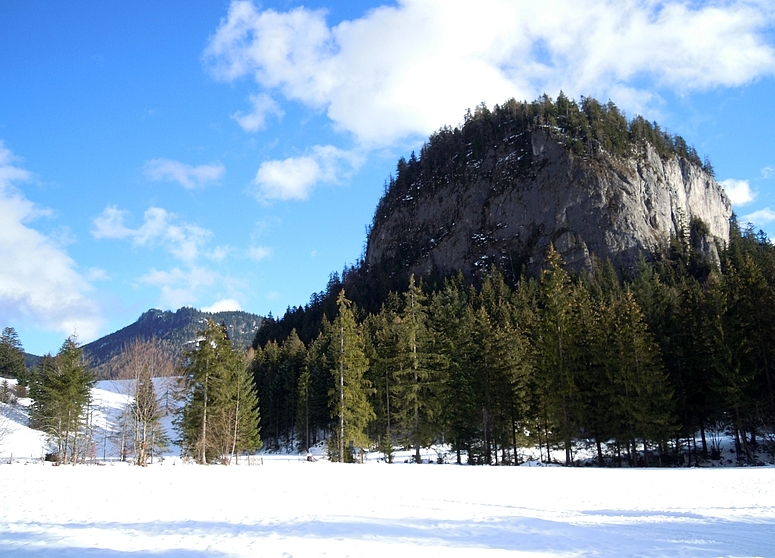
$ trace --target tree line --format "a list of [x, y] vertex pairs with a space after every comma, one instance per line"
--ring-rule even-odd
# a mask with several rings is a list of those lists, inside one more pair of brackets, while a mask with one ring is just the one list
[[461, 276], [449, 277], [432, 289], [411, 278], [404, 292], [392, 292], [375, 312], [362, 312], [340, 289], [333, 314], [320, 313], [319, 334], [306, 342], [294, 331], [271, 339], [259, 330], [252, 368], [262, 408], [262, 437], [271, 448], [296, 443], [303, 449], [327, 438], [333, 459], [352, 460], [351, 447], [381, 448], [390, 459], [394, 447], [413, 448], [418, 461], [421, 449], [435, 443], [449, 444], [458, 461], [487, 464], [516, 463], [520, 446], [537, 446], [544, 458], [559, 449], [569, 465], [580, 448], [591, 448], [601, 464], [664, 465], [718, 456], [718, 448], [705, 434], [725, 427], [734, 436], [737, 459], [742, 463], [755, 462], [755, 449], [775, 428], [775, 341], [770, 336], [775, 315], [775, 250], [764, 234], [740, 228], [733, 218], [730, 244], [722, 250], [719, 265], [707, 262], [677, 239], [669, 254], [653, 263], [642, 259], [630, 273], [600, 262], [593, 274], [568, 275], [557, 252], [549, 251], [542, 275], [509, 285], [495, 268], [479, 285], [467, 285]]
[[[237, 463], [241, 453], [254, 451], [260, 447], [258, 400], [248, 364], [252, 354], [235, 349], [224, 325], [208, 320], [205, 329], [199, 332], [197, 340], [185, 349], [183, 362], [176, 362], [163, 345], [154, 340], [131, 339], [113, 364], [115, 389], [124, 397], [125, 403], [115, 416], [107, 416], [108, 410], [93, 399], [96, 376], [75, 336], [68, 337], [56, 355], [47, 355], [30, 371], [18, 366], [23, 351], [13, 328], [6, 328], [0, 341], [0, 372], [6, 377], [16, 377], [18, 387], [14, 395], [2, 392], [4, 403], [14, 403], [16, 393], [32, 399], [29, 411], [30, 427], [44, 432], [50, 444], [46, 458], [60, 464], [86, 463], [107, 455], [108, 442], [113, 446], [120, 459], [144, 466], [167, 451], [172, 441], [161, 420], [171, 414], [182, 455], [200, 463]], [[97, 455], [98, 442], [102, 445], [103, 455]]]

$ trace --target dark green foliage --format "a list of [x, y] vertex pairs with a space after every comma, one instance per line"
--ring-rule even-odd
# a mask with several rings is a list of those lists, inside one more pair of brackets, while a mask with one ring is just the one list
[[27, 380], [27, 370], [25, 364], [25, 354], [17, 333], [13, 327], [5, 327], [0, 336], [0, 378], [18, 378], [21, 384], [26, 384]]
[[[435, 288], [410, 282], [403, 293], [389, 293], [378, 309], [364, 316], [341, 297], [332, 324], [323, 312], [316, 339], [306, 346], [294, 333], [259, 347], [254, 370], [278, 405], [270, 422], [274, 441], [300, 439], [303, 447], [328, 436], [338, 448], [340, 363], [357, 372], [350, 381], [359, 395], [352, 400], [354, 431], [344, 436], [379, 448], [390, 457], [395, 446], [418, 448], [436, 442], [448, 443], [461, 461], [465, 453], [469, 463], [514, 463], [521, 444], [539, 445], [543, 456], [550, 450], [565, 450], [565, 462], [574, 463], [574, 451], [581, 446], [596, 446], [599, 464], [649, 465], [697, 462], [707, 454], [704, 431], [722, 424], [736, 436], [740, 461], [752, 461], [756, 444], [775, 430], [775, 342], [770, 334], [775, 324], [775, 248], [764, 235], [739, 228], [733, 219], [731, 244], [721, 250], [721, 268], [696, 266], [691, 244], [676, 243], [674, 251], [652, 264], [641, 258], [632, 278], [621, 278], [610, 262], [599, 262], [592, 274], [570, 277], [554, 250], [547, 255], [546, 270], [540, 279], [523, 278], [512, 289], [494, 268], [478, 287], [465, 284], [461, 275], [447, 278]], [[353, 352], [342, 360], [342, 340]], [[699, 431], [703, 444], [692, 442]], [[702, 235], [702, 223], [693, 226]]]
[[225, 463], [236, 461], [240, 452], [253, 451], [260, 447], [258, 398], [245, 358], [233, 346], [226, 332], [226, 328], [209, 320], [206, 329], [199, 332], [199, 341], [196, 347], [187, 353], [187, 363], [183, 370], [187, 379], [185, 403], [176, 421], [176, 426], [180, 434], [180, 444], [184, 454], [203, 464], [219, 461]]
[[91, 392], [95, 379], [84, 362], [81, 348], [74, 337], [70, 337], [64, 342], [56, 357], [44, 356], [40, 367], [32, 371], [30, 379], [30, 397], [34, 400], [30, 412], [30, 426], [45, 432], [56, 447], [57, 463], [83, 462], [87, 457], [91, 444], [87, 412], [91, 399]]
[[361, 325], [356, 323], [351, 301], [346, 298], [343, 289], [337, 299], [338, 313], [327, 333], [329, 337], [328, 348], [328, 361], [330, 365], [330, 373], [334, 380], [334, 386], [328, 390], [331, 418], [337, 422], [330, 438], [329, 451], [336, 460], [341, 462], [353, 460], [355, 456], [349, 454], [348, 447], [362, 448], [370, 446], [366, 430], [368, 425], [375, 417], [369, 398], [374, 391], [366, 375], [369, 364]]

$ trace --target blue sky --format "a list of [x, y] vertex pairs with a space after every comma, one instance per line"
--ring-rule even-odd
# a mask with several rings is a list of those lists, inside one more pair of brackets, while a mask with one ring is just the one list
[[0, 327], [14, 326], [28, 352], [54, 352], [74, 330], [84, 343], [131, 323], [148, 308], [174, 309], [183, 306], [280, 314], [324, 288], [330, 274], [358, 260], [378, 198], [399, 156], [407, 156], [440, 126], [458, 124], [467, 108], [514, 98], [532, 100], [544, 92], [611, 99], [630, 116], [640, 114], [683, 136], [711, 161], [739, 216], [775, 237], [775, 8], [769, 0], [721, 0], [705, 2], [566, 0], [482, 0], [475, 4], [450, 0], [407, 0], [400, 2], [125, 2], [97, 0], [0, 3]]

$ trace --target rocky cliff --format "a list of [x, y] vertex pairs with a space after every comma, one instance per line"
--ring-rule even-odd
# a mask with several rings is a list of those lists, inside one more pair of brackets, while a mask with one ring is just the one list
[[[441, 135], [461, 135], [463, 150], [431, 150], [434, 137], [418, 159], [400, 163], [398, 180], [393, 180], [381, 201], [369, 235], [365, 263], [370, 267], [386, 265], [424, 276], [435, 270], [443, 274], [460, 270], [469, 278], [495, 264], [514, 277], [524, 266], [530, 273], [538, 270], [548, 244], [552, 242], [570, 268], [578, 270], [591, 268], [593, 256], [630, 267], [641, 253], [654, 254], [668, 248], [672, 236], [689, 242], [690, 233], [709, 258], [717, 258], [715, 242], [725, 243], [729, 236], [730, 201], [706, 165], [701, 165], [695, 151], [689, 147], [692, 157], [676, 149], [664, 149], [663, 138], [671, 145], [686, 146], [680, 138], [672, 140], [657, 129], [658, 146], [646, 141], [626, 143], [616, 154], [605, 149], [604, 144], [592, 138], [581, 142], [568, 130], [552, 125], [555, 121], [538, 119], [516, 131], [503, 125], [502, 115], [499, 123], [489, 124], [483, 145], [475, 146], [476, 133], [448, 129]], [[421, 158], [436, 157], [431, 170]], [[625, 120], [625, 138], [633, 137], [633, 123], [628, 133]]]

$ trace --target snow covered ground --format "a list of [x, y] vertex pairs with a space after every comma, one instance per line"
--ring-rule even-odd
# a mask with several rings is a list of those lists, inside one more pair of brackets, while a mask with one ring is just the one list
[[460, 556], [775, 556], [775, 468], [630, 470], [622, 469], [478, 467], [447, 465], [343, 465], [264, 456], [263, 465], [231, 467], [163, 464], [147, 468], [118, 465], [98, 466], [0, 465], [0, 556], [46, 557], [71, 557], [147, 555], [166, 557], [201, 556]]
[[[11, 433], [0, 443], [0, 556], [38, 557], [209, 556], [443, 556], [447, 558], [493, 556], [775, 556], [775, 467], [736, 468], [614, 469], [546, 467], [480, 467], [407, 463], [409, 452], [399, 453], [393, 466], [373, 458], [363, 465], [336, 465], [321, 458], [312, 462], [296, 455], [261, 455], [231, 467], [190, 465], [171, 455], [146, 469], [112, 461], [102, 465], [56, 466], [22, 458], [42, 456], [44, 440], [39, 433], [24, 426], [24, 406], [2, 407], [11, 424]], [[121, 385], [101, 383], [95, 391], [94, 425], [107, 428], [98, 457], [113, 450], [108, 433], [126, 401]]]

